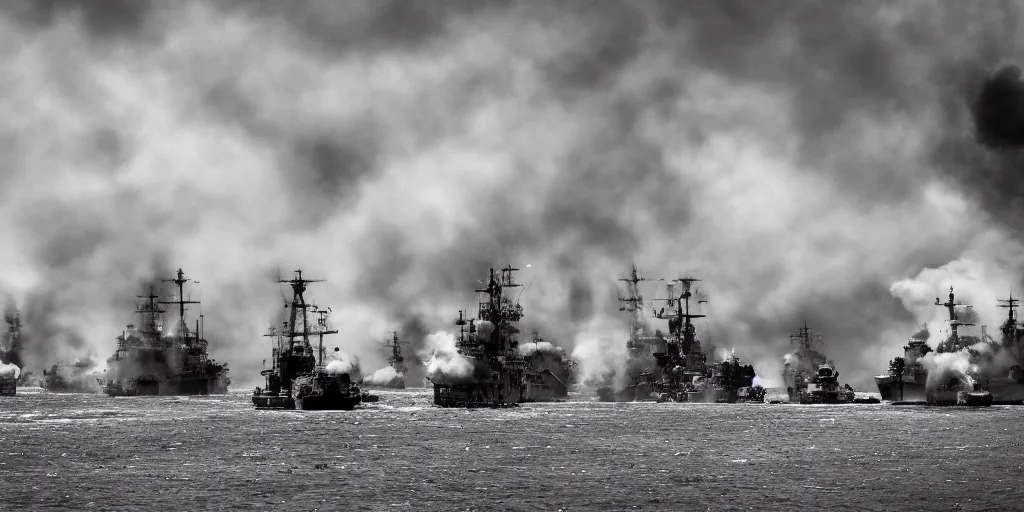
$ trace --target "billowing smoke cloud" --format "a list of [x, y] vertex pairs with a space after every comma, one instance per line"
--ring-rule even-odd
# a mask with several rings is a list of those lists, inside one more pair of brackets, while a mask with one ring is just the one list
[[458, 384], [474, 382], [490, 374], [486, 367], [482, 367], [482, 363], [468, 358], [457, 352], [456, 339], [454, 335], [445, 331], [440, 331], [427, 336], [424, 347], [418, 354], [420, 358], [426, 361], [426, 375], [433, 383], [446, 384]]
[[951, 379], [955, 378], [969, 391], [973, 391], [975, 380], [968, 372], [977, 372], [977, 367], [972, 368], [967, 351], [941, 353], [931, 352], [922, 357], [921, 361], [928, 372], [926, 387], [928, 391], [934, 391], [941, 385], [948, 383]]
[[21, 369], [17, 365], [0, 362], [0, 377], [11, 378], [18, 378], [21, 373]]
[[[255, 383], [268, 352], [251, 349], [281, 305], [274, 274], [300, 267], [328, 282], [311, 286], [310, 298], [338, 313], [345, 349], [376, 369], [385, 363], [375, 339], [399, 325], [418, 321], [424, 334], [449, 325], [457, 310], [475, 305], [471, 291], [490, 266], [523, 265], [524, 332], [535, 327], [583, 357], [582, 373], [605, 373], [623, 338], [613, 282], [632, 258], [648, 273], [700, 276], [710, 299], [705, 330], [747, 362], [776, 361], [788, 350], [787, 334], [806, 318], [826, 337], [825, 351], [854, 385], [865, 385], [916, 326], [888, 289], [895, 281], [958, 259], [968, 247], [1005, 242], [1004, 227], [985, 228], [992, 218], [1006, 221], [1022, 188], [1009, 170], [1014, 157], [981, 147], [971, 124], [971, 102], [1000, 60], [1019, 52], [1017, 5], [948, 1], [921, 3], [740, 2], [498, 3], [314, 2], [265, 2], [6, 2], [0, 9], [0, 50], [6, 79], [0, 81], [0, 237], [0, 286], [32, 315], [32, 370], [94, 349], [109, 354], [143, 284], [180, 266], [197, 280], [212, 354], [230, 363], [235, 384]], [[992, 121], [1004, 127], [980, 135], [1014, 142], [1014, 122]]]
[[362, 378], [362, 374], [358, 357], [346, 353], [342, 351], [334, 351], [332, 352], [327, 352], [327, 362], [325, 368], [326, 372], [332, 374], [343, 374], [347, 373], [353, 381], [357, 381]]
[[936, 268], [926, 268], [913, 277], [900, 280], [892, 285], [890, 291], [912, 313], [919, 324], [923, 323], [934, 347], [951, 334], [948, 324], [949, 316], [947, 307], [935, 304], [936, 299], [943, 304], [947, 302], [950, 287], [954, 287], [955, 301], [962, 304], [954, 308], [958, 320], [975, 324], [958, 327], [958, 334], [980, 337], [982, 326], [986, 326], [990, 335], [996, 333], [1007, 317], [1007, 311], [999, 307], [999, 300], [1007, 298], [1024, 273], [1024, 245], [1007, 243], [1000, 251], [988, 252], [992, 245], [982, 244], [983, 249], [965, 251], [965, 257]]
[[46, 390], [60, 392], [99, 393], [103, 390], [98, 379], [105, 379], [103, 372], [97, 368], [95, 362], [91, 360], [83, 360], [71, 365], [56, 365], [44, 370], [45, 384]]
[[372, 373], [368, 376], [364, 378], [363, 382], [365, 385], [385, 387], [393, 388], [402, 386], [404, 383], [404, 374], [397, 372], [392, 366], [386, 366]]

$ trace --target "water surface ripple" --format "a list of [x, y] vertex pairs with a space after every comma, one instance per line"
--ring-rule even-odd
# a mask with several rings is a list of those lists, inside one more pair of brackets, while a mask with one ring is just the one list
[[1024, 510], [1024, 448], [1020, 425], [1024, 408], [1007, 406], [984, 409], [904, 407], [881, 405], [846, 406], [651, 404], [614, 404], [585, 401], [526, 405], [504, 410], [452, 410], [431, 407], [428, 390], [383, 391], [381, 401], [352, 412], [255, 411], [244, 393], [213, 397], [108, 397], [101, 395], [45, 393], [28, 389], [13, 397], [0, 397], [0, 510], [356, 510], [381, 511], [466, 510], [901, 510]]

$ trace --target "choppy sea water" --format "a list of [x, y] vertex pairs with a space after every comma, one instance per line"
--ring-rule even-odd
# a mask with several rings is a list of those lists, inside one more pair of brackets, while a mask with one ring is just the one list
[[431, 407], [429, 390], [381, 391], [381, 401], [352, 412], [255, 411], [245, 393], [213, 397], [111, 397], [82, 394], [56, 394], [20, 389], [17, 397], [0, 397], [0, 510], [397, 510], [901, 510], [1024, 510], [1024, 407], [998, 406], [984, 409], [905, 407], [886, 405], [811, 406], [752, 404], [729, 405], [573, 402], [534, 404], [502, 410], [456, 410]]

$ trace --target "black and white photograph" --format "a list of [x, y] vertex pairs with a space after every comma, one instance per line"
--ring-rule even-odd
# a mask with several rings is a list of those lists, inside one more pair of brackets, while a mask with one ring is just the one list
[[1024, 0], [0, 0], [0, 465], [0, 511], [671, 511], [1024, 511], [1024, 59]]

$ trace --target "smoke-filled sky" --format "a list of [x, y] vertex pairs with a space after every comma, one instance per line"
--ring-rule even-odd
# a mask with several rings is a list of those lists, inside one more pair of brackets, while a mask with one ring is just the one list
[[335, 344], [359, 356], [365, 373], [385, 364], [380, 342], [395, 328], [418, 347], [427, 333], [450, 328], [458, 308], [475, 308], [474, 288], [490, 266], [519, 265], [527, 327], [583, 356], [584, 373], [600, 366], [602, 347], [620, 347], [626, 336], [613, 281], [634, 261], [652, 277], [700, 276], [712, 342], [755, 364], [780, 366], [790, 332], [806, 319], [820, 333], [845, 382], [864, 387], [937, 307], [923, 307], [962, 281], [964, 299], [989, 301], [1021, 282], [1018, 176], [1022, 86], [1011, 68], [996, 76], [1002, 86], [984, 98], [1007, 109], [979, 108], [977, 131], [970, 110], [988, 76], [1024, 49], [1018, 36], [1019, 2], [830, 2], [782, 1], [592, 2], [371, 1], [223, 2], [65, 1], [5, 2], [0, 8], [0, 237], [0, 290], [22, 307], [36, 365], [79, 356], [108, 357], [143, 285], [180, 267], [198, 281], [191, 298], [201, 299], [214, 357], [230, 362], [234, 384], [254, 384], [270, 343], [260, 336], [281, 311], [281, 290], [273, 279], [298, 267], [328, 282], [311, 286], [309, 299], [334, 310]]

